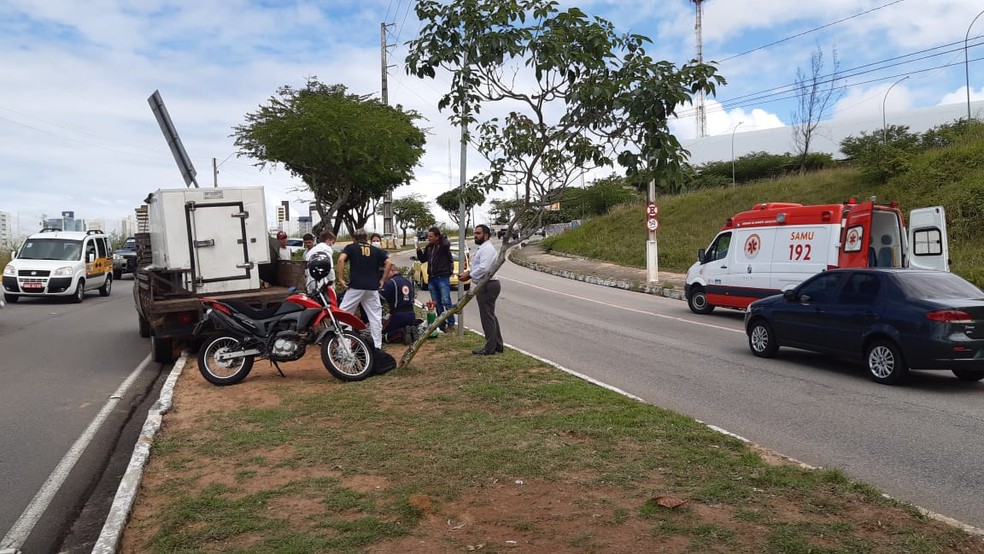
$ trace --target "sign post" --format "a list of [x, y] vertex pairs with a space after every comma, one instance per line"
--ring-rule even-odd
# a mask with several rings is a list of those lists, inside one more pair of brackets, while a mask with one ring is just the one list
[[656, 217], [658, 213], [658, 208], [655, 202], [655, 179], [649, 183], [647, 211], [647, 223], [648, 237], [646, 253], [647, 267], [647, 282], [658, 282], [658, 250], [656, 236], [656, 231], [659, 225]]

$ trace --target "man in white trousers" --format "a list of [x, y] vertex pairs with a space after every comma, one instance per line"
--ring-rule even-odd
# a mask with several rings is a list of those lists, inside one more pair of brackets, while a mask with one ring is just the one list
[[[385, 251], [369, 244], [366, 229], [359, 229], [353, 234], [354, 242], [346, 246], [338, 259], [339, 268], [337, 281], [342, 288], [349, 286], [344, 295], [340, 308], [351, 313], [357, 313], [355, 308], [361, 304], [369, 320], [369, 326], [376, 351], [382, 349], [382, 309], [378, 290], [384, 285], [384, 278], [389, 272], [391, 261]], [[349, 278], [348, 284], [343, 278], [346, 262], [350, 263]]]

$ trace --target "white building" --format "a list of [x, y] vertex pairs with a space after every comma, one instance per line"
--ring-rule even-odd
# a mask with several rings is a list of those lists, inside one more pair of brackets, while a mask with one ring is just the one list
[[13, 220], [10, 213], [0, 211], [0, 247], [6, 249], [14, 245], [15, 235]]
[[135, 215], [130, 215], [120, 220], [120, 233], [122, 237], [126, 238], [134, 235], [137, 230], [137, 226], [136, 219]]

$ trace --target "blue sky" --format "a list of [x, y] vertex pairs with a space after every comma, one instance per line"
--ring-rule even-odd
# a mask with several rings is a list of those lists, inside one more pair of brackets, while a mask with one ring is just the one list
[[[395, 191], [397, 197], [416, 192], [432, 199], [458, 182], [458, 134], [435, 109], [444, 81], [423, 81], [408, 77], [402, 67], [406, 43], [419, 29], [409, 0], [314, 1], [178, 0], [0, 0], [0, 209], [13, 215], [24, 231], [34, 229], [40, 216], [73, 209], [79, 217], [105, 220], [112, 227], [154, 189], [184, 186], [147, 103], [147, 96], [159, 89], [194, 164], [201, 186], [212, 186], [212, 157], [219, 161], [219, 185], [265, 185], [271, 210], [281, 200], [292, 201], [295, 214], [302, 211], [303, 187], [284, 170], [256, 170], [248, 159], [235, 157], [231, 129], [285, 84], [299, 86], [312, 75], [327, 83], [342, 83], [355, 93], [380, 93], [380, 23], [392, 23], [389, 33], [390, 101], [422, 112], [432, 133], [416, 181]], [[707, 105], [709, 135], [729, 134], [740, 121], [739, 133], [788, 125], [793, 107], [790, 93], [761, 98], [761, 93], [794, 83], [797, 68], [808, 69], [811, 55], [819, 46], [829, 64], [835, 49], [846, 86], [843, 98], [830, 110], [830, 117], [843, 118], [890, 111], [965, 102], [963, 43], [969, 24], [984, 7], [980, 0], [826, 0], [818, 3], [781, 0], [704, 0], [703, 32], [704, 60], [720, 60], [719, 71], [729, 81]], [[680, 64], [695, 56], [693, 3], [686, 0], [564, 0], [561, 4], [609, 19], [620, 29], [652, 37], [651, 54]], [[970, 67], [972, 98], [984, 98], [984, 65], [983, 16], [970, 29]], [[683, 119], [672, 126], [682, 140], [696, 136], [694, 119]], [[469, 158], [469, 173], [482, 169], [475, 154]], [[896, 67], [882, 67], [893, 58]], [[885, 95], [895, 81], [906, 78]]]

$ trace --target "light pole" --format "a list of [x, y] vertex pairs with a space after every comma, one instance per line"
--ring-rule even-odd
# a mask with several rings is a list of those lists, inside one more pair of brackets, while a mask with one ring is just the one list
[[984, 11], [979, 12], [968, 27], [965, 37], [964, 53], [965, 57], [965, 75], [967, 91], [966, 90], [967, 104], [967, 119], [969, 123], [971, 118], [970, 97], [969, 69], [968, 56], [968, 45], [969, 33], [974, 24], [981, 15], [984, 15]]
[[733, 183], [732, 184], [734, 189], [736, 184], [735, 173], [735, 166], [734, 143], [734, 139], [735, 133], [737, 129], [743, 122], [742, 120], [735, 125], [732, 132], [731, 143], [732, 170]]
[[905, 80], [909, 78], [909, 76], [905, 76], [892, 84], [886, 92], [883, 101], [882, 111], [883, 113], [883, 143], [887, 145], [887, 130], [885, 110], [885, 105], [888, 95], [894, 86]]

